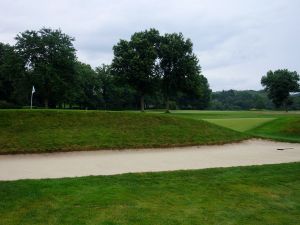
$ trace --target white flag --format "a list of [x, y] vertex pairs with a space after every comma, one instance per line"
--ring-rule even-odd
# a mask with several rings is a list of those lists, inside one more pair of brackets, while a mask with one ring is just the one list
[[35, 93], [35, 89], [33, 85], [32, 90], [32, 94]]

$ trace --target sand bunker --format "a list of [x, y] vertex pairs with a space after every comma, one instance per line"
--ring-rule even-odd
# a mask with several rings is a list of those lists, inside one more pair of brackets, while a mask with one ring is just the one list
[[83, 152], [50, 153], [46, 154], [8, 155], [0, 155], [0, 180], [36, 179], [45, 178], [53, 178], [72, 177], [94, 175], [109, 175], [133, 172], [166, 171], [188, 169], [196, 169], [218, 167], [225, 167], [251, 165], [270, 164], [292, 162], [300, 161], [300, 144], [286, 143], [261, 140], [250, 140], [239, 143], [222, 145], [220, 146], [202, 146], [154, 149], [124, 150], [106, 150]]

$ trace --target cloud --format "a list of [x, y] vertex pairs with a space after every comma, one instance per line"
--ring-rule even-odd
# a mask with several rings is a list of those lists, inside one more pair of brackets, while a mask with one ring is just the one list
[[300, 45], [298, 44], [300, 36], [300, 16], [297, 11], [300, 7], [300, 2], [296, 0], [229, 0], [225, 1], [219, 0], [187, 0], [183, 1], [169, 0], [162, 1], [154, 0], [113, 0], [109, 1], [99, 0], [29, 0], [25, 1], [19, 0], [1, 0], [0, 17], [1, 22], [0, 31], [0, 41], [13, 44], [17, 33], [29, 29], [39, 29], [43, 27], [61, 28], [66, 33], [76, 38], [75, 44], [79, 59], [95, 67], [104, 63], [110, 63], [113, 56], [112, 47], [121, 39], [128, 39], [134, 32], [144, 30], [153, 27], [157, 29], [162, 33], [181, 32], [194, 42], [194, 52], [198, 55], [204, 74], [208, 79], [213, 90], [218, 90], [234, 88], [239, 89], [261, 89], [260, 77], [270, 69], [286, 68], [300, 72], [298, 60], [300, 56]]

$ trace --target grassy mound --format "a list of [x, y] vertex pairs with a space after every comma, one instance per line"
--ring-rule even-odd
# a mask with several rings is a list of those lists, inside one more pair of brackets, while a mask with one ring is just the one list
[[188, 118], [196, 120], [203, 120], [247, 134], [256, 136], [257, 137], [272, 139], [280, 141], [295, 142], [300, 142], [300, 115], [299, 111], [286, 113], [287, 112], [273, 111], [174, 111], [173, 114], [174, 116], [182, 118]]
[[246, 135], [202, 121], [198, 121], [157, 114], [121, 112], [78, 111], [53, 110], [0, 110], [0, 153], [15, 153], [65, 151], [76, 150], [109, 149], [132, 148], [157, 147], [182, 146], [208, 144], [217, 144], [231, 142], [246, 139]]
[[274, 119], [275, 118], [233, 118], [229, 119], [206, 119], [204, 120], [215, 124], [221, 126], [225, 127], [238, 131], [242, 132], [253, 129], [261, 125]]
[[252, 224], [299, 224], [300, 218], [300, 178], [300, 163], [218, 169], [151, 173], [128, 174], [113, 176], [105, 176], [47, 180], [31, 180], [7, 182], [0, 182], [0, 224], [6, 225], [23, 224], [49, 224], [53, 225], [70, 224], [84, 225], [89, 224], [130, 224], [147, 225], [154, 224], [158, 225], [173, 224]]
[[269, 138], [277, 140], [295, 142], [300, 142], [300, 116], [298, 117], [290, 117], [280, 118], [270, 122], [264, 124], [256, 128], [252, 129], [249, 133], [250, 133], [257, 136]]

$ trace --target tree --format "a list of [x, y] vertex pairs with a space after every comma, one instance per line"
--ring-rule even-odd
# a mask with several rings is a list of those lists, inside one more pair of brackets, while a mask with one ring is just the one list
[[102, 88], [103, 85], [101, 80], [96, 71], [92, 69], [90, 65], [79, 62], [76, 62], [75, 69], [76, 78], [75, 79], [75, 86], [71, 89], [70, 90], [71, 100], [73, 97], [74, 101], [73, 102], [81, 108], [86, 108], [95, 109], [100, 108], [101, 104], [103, 103]]
[[134, 89], [136, 90], [140, 97], [140, 105], [141, 111], [144, 111], [144, 99], [146, 95], [153, 93], [158, 82], [158, 74], [156, 73], [157, 63], [156, 65], [158, 47], [159, 43], [160, 36], [158, 31], [154, 29], [152, 29], [141, 32], [134, 33], [131, 37], [130, 41], [122, 40], [116, 45], [113, 48], [114, 54], [114, 58], [112, 64], [112, 69], [115, 74], [123, 81], [130, 85]]
[[21, 58], [15, 51], [14, 47], [7, 44], [0, 43], [0, 99], [11, 103], [18, 104], [26, 104], [26, 99], [27, 95], [21, 92], [27, 85], [27, 83], [23, 68], [23, 62]]
[[299, 91], [299, 76], [296, 71], [292, 72], [287, 70], [288, 69], [280, 69], [282, 70], [270, 71], [266, 74], [266, 75], [262, 77], [261, 82], [268, 94], [268, 96], [272, 101], [277, 108], [284, 106], [284, 107], [287, 112], [288, 108], [288, 107], [291, 103], [290, 94], [290, 92], [295, 92]]
[[53, 106], [62, 102], [63, 102], [66, 97], [67, 89], [73, 84], [74, 78], [74, 68], [76, 56], [75, 55], [75, 49], [72, 43], [75, 39], [61, 32], [61, 30], [55, 30], [43, 28], [38, 31], [26, 31], [17, 35], [16, 40], [17, 40], [16, 47], [17, 51], [23, 58], [26, 64], [25, 65], [26, 70], [30, 76], [33, 84], [36, 88], [37, 92], [37, 97], [42, 99], [46, 108], [48, 108], [49, 102]]
[[101, 81], [102, 83], [103, 109], [129, 109], [136, 108], [137, 98], [136, 93], [127, 83], [121, 82], [120, 81], [117, 76], [115, 76], [112, 72], [111, 66], [103, 64], [103, 65], [96, 68], [96, 72], [98, 77]]
[[195, 73], [194, 76], [190, 76], [189, 78], [186, 82], [185, 88], [184, 88], [183, 92], [179, 92], [180, 97], [178, 98], [180, 108], [191, 109], [204, 109], [208, 107], [209, 105], [210, 100], [211, 96], [211, 92], [212, 92], [210, 88], [207, 80], [203, 75]]
[[169, 104], [170, 98], [176, 97], [179, 91], [185, 93], [196, 96], [200, 96], [201, 90], [201, 84], [204, 88], [203, 90], [205, 93], [205, 95], [210, 95], [207, 81], [201, 74], [201, 68], [199, 65], [198, 60], [192, 49], [193, 45], [190, 39], [184, 39], [182, 33], [175, 33], [171, 34], [165, 34], [161, 39], [159, 51], [160, 70], [162, 78], [162, 91], [164, 95], [165, 99], [166, 107], [166, 112], [169, 112]]

